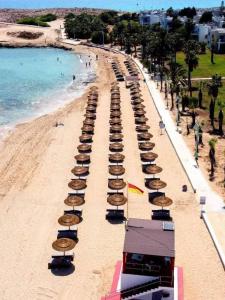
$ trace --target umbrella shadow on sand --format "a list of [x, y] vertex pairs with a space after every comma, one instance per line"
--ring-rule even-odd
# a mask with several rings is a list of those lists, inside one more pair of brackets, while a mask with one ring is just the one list
[[75, 272], [75, 267], [72, 263], [71, 266], [63, 269], [52, 269], [51, 272], [53, 275], [58, 276], [66, 276], [70, 275]]

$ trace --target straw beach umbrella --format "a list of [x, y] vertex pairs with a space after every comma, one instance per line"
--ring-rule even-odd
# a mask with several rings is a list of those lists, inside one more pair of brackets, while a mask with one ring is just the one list
[[153, 136], [153, 135], [147, 132], [143, 132], [145, 133], [141, 133], [137, 135], [138, 140], [141, 141], [149, 141]]
[[145, 124], [148, 120], [148, 118], [144, 117], [138, 117], [136, 118], [135, 119], [135, 124]]
[[63, 226], [69, 227], [69, 231], [71, 226], [79, 224], [81, 222], [81, 218], [79, 216], [71, 214], [66, 214], [62, 216], [58, 219], [58, 223]]
[[91, 105], [89, 105], [86, 107], [86, 111], [89, 112], [95, 113], [96, 111], [96, 107]]
[[139, 149], [143, 151], [148, 151], [152, 150], [155, 146], [155, 144], [150, 142], [142, 142], [140, 143], [139, 144]]
[[107, 199], [107, 201], [110, 205], [115, 206], [117, 206], [118, 209], [118, 206], [121, 206], [127, 203], [127, 199], [124, 195], [118, 194], [112, 194], [114, 195], [110, 195]]
[[119, 111], [114, 111], [110, 114], [110, 118], [119, 117], [121, 116], [121, 112]]
[[83, 124], [89, 126], [93, 126], [93, 128], [95, 123], [93, 119], [86, 118], [83, 122]]
[[163, 169], [160, 167], [156, 165], [149, 165], [145, 167], [144, 170], [145, 173], [148, 174], [154, 175], [162, 172]]
[[124, 179], [109, 179], [108, 183], [108, 187], [111, 189], [115, 190], [119, 190], [125, 188], [126, 184], [123, 180]]
[[89, 125], [85, 125], [81, 128], [82, 132], [82, 133], [93, 134], [94, 132], [94, 127]]
[[123, 128], [121, 125], [112, 125], [110, 128], [110, 132], [113, 133], [121, 133], [121, 132]]
[[91, 145], [87, 144], [80, 144], [77, 148], [80, 153], [86, 153], [91, 152], [92, 148]]
[[158, 156], [156, 153], [151, 152], [147, 152], [145, 153], [141, 153], [141, 160], [147, 162], [151, 162], [155, 160]]
[[123, 135], [119, 133], [114, 134], [110, 135], [110, 142], [117, 142], [122, 141], [123, 137]]
[[90, 156], [85, 154], [79, 154], [74, 157], [77, 161], [77, 162], [82, 164], [87, 163], [91, 162], [90, 161]]
[[76, 190], [82, 190], [86, 188], [87, 187], [86, 182], [86, 180], [77, 179], [73, 179], [75, 180], [70, 181], [68, 185], [71, 189]]
[[136, 126], [136, 131], [139, 132], [145, 132], [149, 130], [150, 128], [150, 126], [148, 125], [138, 125], [140, 126]]
[[80, 196], [74, 195], [70, 194], [72, 195], [68, 195], [68, 196], [64, 201], [64, 203], [68, 206], [69, 206], [73, 207], [73, 211], [75, 206], [80, 206], [84, 204], [85, 202], [84, 198]]
[[146, 186], [150, 189], [154, 190], [158, 190], [157, 191], [166, 187], [167, 185], [167, 184], [159, 179], [153, 179], [155, 180], [151, 180], [146, 182]]
[[95, 120], [96, 118], [96, 114], [91, 112], [86, 112], [86, 114], [84, 116], [87, 118]]
[[52, 248], [57, 251], [62, 252], [64, 253], [64, 257], [65, 256], [65, 252], [74, 249], [77, 243], [73, 240], [68, 238], [62, 238], [58, 239], [52, 243]]
[[110, 122], [111, 125], [117, 125], [115, 124], [120, 125], [121, 123], [121, 119], [116, 117], [116, 118], [111, 119]]
[[119, 153], [115, 153], [113, 154], [109, 154], [109, 161], [115, 163], [113, 162], [117, 163], [120, 163], [124, 161], [125, 156], [123, 154]]
[[159, 206], [163, 209], [164, 207], [168, 207], [168, 206], [172, 205], [173, 202], [171, 198], [170, 200], [170, 198], [165, 196], [166, 195], [161, 195], [163, 196], [156, 197], [152, 200], [152, 204], [153, 204], [157, 206]]
[[119, 176], [124, 174], [125, 172], [125, 168], [119, 165], [115, 165], [117, 166], [109, 166], [109, 173], [114, 176]]
[[121, 152], [123, 151], [123, 147], [124, 147], [122, 143], [115, 142], [117, 143], [113, 143], [109, 145], [109, 149], [110, 151]]
[[142, 109], [138, 110], [134, 112], [134, 116], [137, 117], [145, 116], [146, 111]]
[[79, 139], [80, 139], [80, 142], [82, 143], [86, 143], [90, 142], [88, 143], [92, 142], [92, 135], [86, 134], [87, 133], [83, 134], [82, 134]]
[[88, 169], [87, 167], [75, 166], [71, 171], [74, 175], [80, 177], [85, 176], [87, 175], [89, 170]]

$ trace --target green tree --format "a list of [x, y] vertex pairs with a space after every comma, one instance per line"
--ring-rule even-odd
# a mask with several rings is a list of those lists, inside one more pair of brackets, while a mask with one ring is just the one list
[[203, 12], [203, 13], [200, 19], [199, 23], [207, 23], [212, 22], [212, 17], [213, 15], [211, 11], [207, 11]]
[[191, 74], [196, 67], [197, 69], [198, 63], [198, 55], [200, 52], [200, 48], [199, 43], [193, 40], [188, 40], [190, 41], [185, 42], [184, 46], [185, 60], [186, 65], [187, 63], [188, 71], [188, 85], [191, 98], [192, 96], [192, 87], [191, 78]]
[[214, 125], [214, 118], [215, 106], [219, 91], [219, 89], [222, 85], [222, 80], [221, 76], [217, 75], [213, 75], [211, 81], [207, 84], [208, 92], [208, 93], [211, 98], [209, 109], [209, 116], [211, 121], [211, 125], [214, 131], [215, 128]]
[[210, 175], [211, 179], [213, 179], [215, 170], [216, 163], [215, 154], [217, 139], [214, 138], [210, 140], [209, 141], [208, 143], [210, 148], [209, 151], [209, 158], [211, 167], [210, 170]]

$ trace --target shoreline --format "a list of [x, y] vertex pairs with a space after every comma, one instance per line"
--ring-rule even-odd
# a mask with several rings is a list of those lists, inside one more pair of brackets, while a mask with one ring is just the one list
[[[47, 97], [52, 99], [56, 97], [59, 101], [53, 105], [53, 101], [49, 101], [47, 104], [47, 107], [43, 106], [38, 109], [31, 115], [23, 118], [16, 121], [11, 122], [4, 125], [0, 125], [0, 146], [4, 143], [5, 139], [9, 137], [13, 132], [15, 130], [19, 127], [25, 124], [30, 123], [42, 117], [50, 115], [55, 113], [59, 110], [66, 109], [66, 106], [80, 99], [87, 91], [90, 85], [95, 83], [97, 76], [97, 67], [98, 67], [94, 59], [93, 63], [90, 71], [86, 73], [85, 81], [81, 82], [74, 91], [68, 92], [67, 96], [64, 96], [64, 92], [69, 90], [71, 87], [73, 82], [69, 82], [63, 89], [57, 90], [53, 88]], [[59, 43], [59, 44], [51, 46], [44, 46], [26, 45], [22, 46], [22, 45], [13, 44], [9, 47], [2, 47], [12, 49], [29, 48], [46, 48], [61, 49], [66, 51], [70, 51], [77, 55], [81, 54], [86, 58], [88, 53], [84, 50], [83, 52], [77, 49], [77, 47], [70, 47], [66, 45], [63, 45]], [[90, 74], [94, 74], [94, 80], [91, 78], [89, 78]], [[94, 56], [94, 54], [90, 53], [88, 54]], [[43, 95], [41, 98], [45, 98]], [[60, 101], [63, 97], [63, 99], [60, 103]], [[77, 95], [75, 96], [75, 92]]]

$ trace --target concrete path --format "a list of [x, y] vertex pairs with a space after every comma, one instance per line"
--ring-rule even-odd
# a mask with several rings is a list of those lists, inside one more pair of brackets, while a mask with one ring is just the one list
[[192, 154], [182, 138], [182, 135], [177, 132], [177, 129], [168, 110], [166, 108], [163, 100], [159, 91], [156, 87], [156, 85], [153, 81], [149, 79], [149, 75], [143, 71], [143, 67], [141, 63], [136, 59], [134, 60], [140, 69], [146, 81], [148, 88], [153, 100], [157, 110], [161, 118], [165, 125], [166, 130], [173, 146], [177, 154], [186, 173], [193, 188], [196, 191], [198, 200], [202, 196], [206, 196], [206, 202], [205, 211], [224, 211], [224, 203], [222, 197], [212, 190], [203, 174], [199, 168], [197, 168], [195, 161]]

